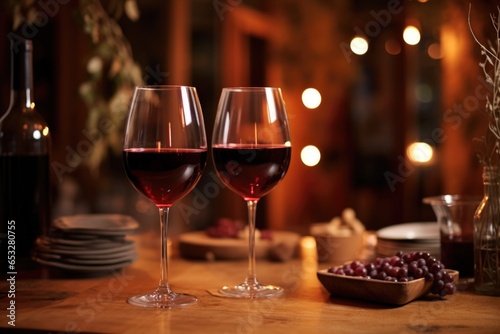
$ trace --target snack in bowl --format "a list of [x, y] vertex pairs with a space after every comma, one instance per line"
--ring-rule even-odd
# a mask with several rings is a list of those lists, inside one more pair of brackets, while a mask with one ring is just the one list
[[366, 262], [354, 261], [340, 266], [318, 271], [318, 278], [326, 289], [333, 295], [399, 305], [404, 304], [429, 293], [435, 294], [441, 297], [455, 293], [456, 289], [455, 285], [458, 280], [458, 272], [453, 270], [446, 270], [445, 265], [427, 252], [418, 252], [404, 253], [399, 252], [393, 257], [378, 258], [372, 262]]
[[347, 261], [351, 261], [357, 258], [362, 248], [363, 242], [363, 235], [365, 231], [365, 227], [356, 216], [355, 211], [350, 208], [345, 208], [340, 217], [334, 217], [329, 223], [321, 223], [311, 224], [310, 233], [316, 239], [317, 256], [319, 262], [327, 262], [333, 264], [341, 264]]

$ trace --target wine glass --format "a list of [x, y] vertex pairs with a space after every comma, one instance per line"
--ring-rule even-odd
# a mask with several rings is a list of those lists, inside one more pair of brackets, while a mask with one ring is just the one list
[[280, 89], [268, 87], [240, 87], [238, 88], [223, 88], [219, 102], [214, 127], [212, 145], [213, 161], [218, 175], [226, 186], [245, 200], [248, 208], [248, 232], [249, 250], [247, 278], [238, 286], [224, 286], [218, 291], [223, 295], [238, 298], [264, 298], [278, 296], [284, 292], [280, 286], [265, 285], [258, 282], [256, 273], [255, 254], [255, 226], [257, 202], [274, 188], [284, 177], [289, 167], [291, 156], [291, 146], [289, 128], [285, 105]]
[[202, 112], [195, 87], [182, 86], [144, 86], [135, 88], [126, 125], [123, 153], [124, 169], [133, 186], [155, 204], [159, 209], [161, 232], [161, 259], [159, 284], [155, 291], [129, 298], [128, 302], [132, 305], [146, 307], [171, 308], [189, 305], [198, 302], [195, 296], [173, 292], [168, 282], [168, 262], [167, 239], [168, 216], [170, 207], [193, 189], [201, 177], [207, 158], [207, 143]]

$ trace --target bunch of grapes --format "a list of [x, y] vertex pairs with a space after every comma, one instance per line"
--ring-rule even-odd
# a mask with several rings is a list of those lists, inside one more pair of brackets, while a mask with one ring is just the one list
[[210, 237], [215, 238], [238, 238], [238, 232], [242, 230], [245, 225], [241, 222], [237, 220], [233, 220], [225, 218], [220, 218], [214, 226], [207, 228], [206, 232]]
[[453, 294], [456, 290], [452, 276], [446, 272], [444, 264], [438, 260], [429, 253], [420, 251], [416, 252], [404, 253], [400, 251], [396, 255], [391, 257], [377, 258], [374, 262], [366, 263], [359, 261], [354, 261], [339, 267], [332, 267], [328, 269], [328, 272], [339, 275], [354, 276], [366, 278], [396, 282], [406, 282], [421, 278], [423, 278], [427, 281], [432, 282], [431, 293], [436, 294], [442, 297], [448, 294]]
[[[216, 238], [238, 238], [240, 232], [244, 230], [246, 225], [242, 222], [238, 220], [233, 220], [226, 218], [220, 218], [215, 225], [211, 226], [206, 229], [206, 233], [209, 237]], [[272, 235], [271, 231], [267, 230], [258, 230], [259, 238], [265, 240], [272, 240]]]

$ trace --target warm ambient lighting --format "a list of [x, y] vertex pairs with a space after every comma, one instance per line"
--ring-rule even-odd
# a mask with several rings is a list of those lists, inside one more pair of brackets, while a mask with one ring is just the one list
[[316, 241], [315, 241], [314, 237], [310, 236], [306, 236], [301, 239], [300, 243], [303, 248], [311, 249], [315, 249], [316, 245]]
[[321, 95], [317, 89], [312, 88], [308, 88], [303, 91], [302, 96], [302, 101], [305, 106], [309, 109], [314, 109], [318, 107], [321, 103], [322, 97], [321, 99]]
[[403, 34], [403, 38], [406, 43], [410, 45], [415, 45], [419, 43], [420, 39], [420, 33], [418, 29], [414, 26], [407, 26], [404, 31]]
[[401, 51], [401, 46], [397, 40], [393, 39], [388, 39], [385, 44], [385, 48], [387, 52], [388, 53], [392, 55], [398, 55]]
[[357, 36], [352, 39], [350, 45], [352, 52], [358, 55], [362, 55], [366, 53], [368, 50], [368, 44], [367, 40], [362, 37]]
[[40, 130], [34, 130], [33, 133], [33, 138], [36, 140], [40, 139], [42, 135]]
[[317, 165], [321, 159], [321, 154], [318, 148], [312, 145], [311, 145], [304, 147], [301, 152], [301, 161], [307, 166], [312, 167]]
[[436, 42], [437, 43], [433, 43], [430, 45], [429, 46], [427, 50], [429, 57], [433, 59], [441, 59], [442, 57], [442, 53], [440, 44]]
[[300, 243], [300, 253], [302, 258], [304, 259], [317, 257], [316, 246], [316, 242], [314, 237], [312, 236], [305, 236], [301, 238]]
[[433, 154], [433, 148], [428, 144], [424, 142], [414, 142], [408, 146], [406, 152], [408, 157], [412, 162], [416, 163], [425, 164], [431, 161]]

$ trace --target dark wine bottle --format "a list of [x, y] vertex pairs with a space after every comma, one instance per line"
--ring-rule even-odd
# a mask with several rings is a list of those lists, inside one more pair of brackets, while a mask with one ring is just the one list
[[44, 119], [35, 109], [33, 86], [32, 40], [11, 40], [11, 92], [9, 108], [0, 120], [0, 241], [1, 248], [0, 261], [3, 273], [14, 272], [30, 263], [31, 253], [37, 237], [47, 232], [51, 217], [50, 164], [50, 152], [51, 142], [48, 125]]

